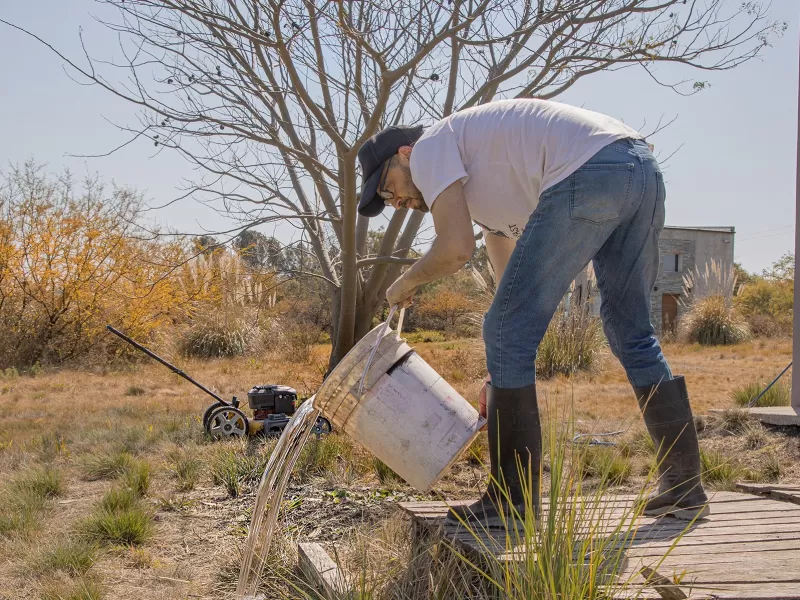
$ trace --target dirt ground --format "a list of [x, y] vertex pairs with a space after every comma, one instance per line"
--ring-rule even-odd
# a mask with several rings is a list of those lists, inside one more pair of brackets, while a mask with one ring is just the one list
[[[211, 399], [158, 365], [143, 364], [131, 369], [110, 371], [47, 371], [36, 376], [0, 377], [0, 488], [26, 472], [48, 466], [58, 469], [66, 483], [64, 493], [49, 502], [29, 531], [0, 535], [0, 599], [45, 598], [104, 598], [116, 600], [230, 597], [238, 572], [238, 553], [247, 531], [255, 488], [253, 480], [245, 484], [239, 497], [232, 497], [223, 486], [213, 482], [210, 469], [221, 448], [258, 457], [268, 450], [263, 441], [228, 446], [203, 439], [200, 417]], [[86, 481], [85, 461], [121, 449], [151, 465], [152, 481], [144, 502], [154, 516], [155, 534], [143, 547], [109, 546], [99, 553], [85, 576], [100, 583], [100, 595], [47, 596], [47, 590], [74, 584], [76, 577], [61, 572], [45, 573], [36, 568], [36, 557], [61, 540], [74, 536], [79, 523], [96, 509], [97, 502], [115, 483], [110, 479]], [[279, 545], [288, 549], [295, 540], [337, 540], [349, 536], [355, 527], [371, 527], [395, 513], [397, 501], [424, 497], [399, 481], [380, 482], [361, 457], [360, 467], [336, 457], [331, 471], [292, 481], [281, 519], [283, 535]], [[708, 348], [670, 344], [664, 350], [675, 374], [685, 375], [696, 414], [734, 407], [731, 394], [738, 386], [755, 381], [769, 381], [791, 361], [791, 340], [762, 340], [731, 347]], [[618, 439], [632, 439], [643, 426], [621, 366], [610, 356], [594, 373], [540, 382], [542, 405], [561, 414], [573, 414], [579, 432], [625, 431]], [[699, 420], [703, 449], [735, 458], [746, 478], [771, 460], [773, 477], [782, 482], [800, 482], [800, 437], [790, 429], [767, 428], [743, 434], [739, 423], [716, 416]], [[294, 386], [303, 397], [312, 395], [321, 381], [328, 349], [320, 346], [309, 364], [289, 364], [276, 358], [182, 362], [181, 366], [224, 397], [236, 394], [244, 402], [247, 390], [257, 383], [280, 383]], [[475, 402], [484, 372], [479, 343], [473, 340], [415, 345], [420, 354], [465, 397]], [[481, 466], [465, 457], [451, 469], [437, 490], [424, 498], [461, 498], [475, 495], [484, 481]], [[178, 491], [170, 457], [178, 450], [193, 454], [203, 465], [197, 485], [191, 491]], [[637, 489], [647, 469], [638, 464], [621, 489]]]

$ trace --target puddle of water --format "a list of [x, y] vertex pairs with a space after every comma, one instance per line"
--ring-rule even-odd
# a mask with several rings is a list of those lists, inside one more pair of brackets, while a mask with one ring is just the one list
[[279, 511], [291, 473], [302, 448], [306, 442], [320, 412], [313, 407], [313, 397], [301, 405], [285, 428], [271, 456], [261, 480], [243, 553], [241, 568], [235, 596], [236, 600], [253, 600], [264, 597], [256, 594], [267, 558]]

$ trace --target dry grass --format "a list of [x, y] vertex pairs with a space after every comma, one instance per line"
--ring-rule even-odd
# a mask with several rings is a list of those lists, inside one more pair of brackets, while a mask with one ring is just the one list
[[[56, 489], [51, 484], [27, 486], [26, 499], [10, 514], [7, 503], [0, 511], [0, 529], [13, 520], [12, 530], [0, 534], [0, 595], [12, 590], [9, 600], [36, 598], [51, 592], [70, 598], [94, 598], [78, 595], [81, 585], [101, 587], [111, 597], [126, 600], [196, 597], [209, 600], [231, 596], [219, 565], [232, 565], [228, 580], [236, 575], [238, 549], [248, 524], [253, 490], [275, 442], [211, 443], [205, 439], [198, 419], [211, 399], [159, 366], [147, 363], [134, 368], [103, 372], [45, 372], [33, 377], [19, 375], [0, 381], [0, 407], [6, 417], [0, 423], [0, 481], [12, 482], [49, 467], [62, 475], [61, 496], [51, 500], [43, 490]], [[334, 435], [308, 450], [290, 487], [287, 508], [281, 515], [283, 540], [276, 544], [274, 582], [277, 598], [301, 596], [277, 575], [289, 577], [294, 564], [293, 545], [298, 538], [341, 542], [353, 535], [354, 525], [363, 524], [363, 540], [385, 573], [399, 573], [409, 557], [407, 522], [387, 521], [396, 500], [414, 499], [414, 491], [396, 480], [364, 450], [344, 435]], [[665, 352], [675, 373], [686, 375], [694, 409], [733, 408], [732, 391], [749, 381], [769, 381], [791, 360], [790, 340], [751, 341], [727, 348], [667, 343]], [[636, 403], [621, 367], [611, 359], [599, 370], [540, 382], [541, 401], [555, 407], [572, 406], [589, 431], [614, 430], [637, 414]], [[309, 364], [286, 361], [272, 355], [249, 359], [179, 360], [180, 366], [224, 397], [244, 396], [253, 384], [271, 382], [293, 385], [303, 397], [314, 393], [321, 380], [327, 347], [315, 346]], [[774, 431], [751, 424], [732, 436], [713, 419], [701, 435], [703, 448], [723, 465], [734, 455], [741, 477], [778, 478], [782, 482], [800, 481], [797, 442], [783, 442]], [[480, 345], [471, 339], [414, 344], [422, 356], [467, 399], [476, 402], [483, 372]], [[468, 577], [439, 546], [425, 558], [436, 563], [425, 572], [433, 578], [423, 581], [414, 578], [395, 580], [398, 598], [453, 597], [451, 584], [466, 585]], [[440, 483], [439, 490], [447, 498], [473, 497], [484, 483], [485, 435], [474, 445], [476, 459], [466, 453]], [[652, 446], [637, 419], [619, 452], [633, 465], [632, 470], [613, 466], [607, 471], [622, 474], [622, 489], [639, 491], [652, 458]], [[87, 572], [85, 554], [69, 545], [92, 547], [99, 547]], [[27, 576], [36, 560], [64, 567], [41, 567], [42, 579]], [[118, 544], [133, 540], [145, 541], [139, 552], [120, 548]], [[597, 474], [604, 459], [599, 454], [588, 462]], [[716, 476], [714, 486], [728, 486], [731, 476]], [[87, 521], [90, 535], [74, 536]], [[597, 476], [586, 479], [587, 487], [595, 484]], [[149, 529], [150, 538], [135, 533]]]
[[698, 343], [702, 345], [726, 345], [737, 344], [747, 340], [751, 335], [746, 320], [738, 314], [731, 301], [722, 296], [715, 295], [702, 298], [694, 302], [682, 317], [679, 327], [678, 337], [688, 343]]
[[69, 580], [64, 582], [52, 583], [46, 586], [43, 590], [41, 596], [41, 600], [102, 600], [105, 596], [103, 586], [91, 578], [80, 578], [74, 581]]
[[598, 368], [598, 364], [607, 346], [600, 319], [589, 315], [583, 311], [573, 311], [568, 314], [560, 309], [552, 319], [539, 346], [536, 364], [537, 375], [541, 378], [547, 379], [560, 375], [571, 375], [580, 371], [587, 371]]
[[578, 453], [578, 472], [585, 478], [595, 478], [606, 481], [611, 486], [621, 485], [627, 482], [632, 474], [633, 466], [626, 453], [615, 447], [603, 446], [586, 446]]
[[48, 501], [63, 494], [65, 487], [61, 472], [49, 467], [26, 471], [12, 479], [0, 490], [0, 538], [14, 534], [27, 535], [33, 530], [39, 527], [41, 515], [48, 506]]
[[260, 473], [266, 465], [268, 458], [261, 459], [257, 456], [243, 454], [234, 447], [222, 447], [214, 453], [211, 464], [211, 474], [213, 483], [224, 487], [230, 497], [235, 498], [241, 494], [243, 485], [256, 482], [260, 477]]
[[171, 465], [171, 473], [178, 483], [178, 490], [185, 492], [193, 490], [200, 479], [202, 472], [206, 464], [192, 453], [185, 450], [177, 449], [170, 453], [169, 458]]
[[93, 454], [86, 457], [82, 460], [82, 467], [84, 478], [88, 481], [107, 479], [113, 479], [122, 476], [133, 463], [133, 458], [127, 451], [119, 451], [109, 454]]
[[721, 428], [730, 433], [736, 435], [744, 432], [757, 421], [753, 418], [748, 411], [735, 408], [725, 410], [719, 414], [719, 421]]

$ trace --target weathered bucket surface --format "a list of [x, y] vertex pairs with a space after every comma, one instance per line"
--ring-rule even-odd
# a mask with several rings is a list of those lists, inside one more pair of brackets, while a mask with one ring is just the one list
[[324, 382], [316, 395], [315, 405], [335, 428], [348, 434], [368, 449], [412, 486], [422, 491], [429, 490], [473, 440], [485, 422], [473, 407], [393, 331], [389, 330], [382, 338], [366, 377], [362, 396], [358, 396], [359, 383], [370, 354], [383, 328], [379, 326], [366, 335], [344, 358]]

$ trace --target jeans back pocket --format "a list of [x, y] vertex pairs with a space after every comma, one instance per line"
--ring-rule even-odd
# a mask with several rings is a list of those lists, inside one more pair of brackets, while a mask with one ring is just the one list
[[583, 166], [571, 176], [570, 218], [598, 224], [618, 219], [628, 202], [635, 167], [635, 163], [615, 163], [611, 164], [588, 164]]

